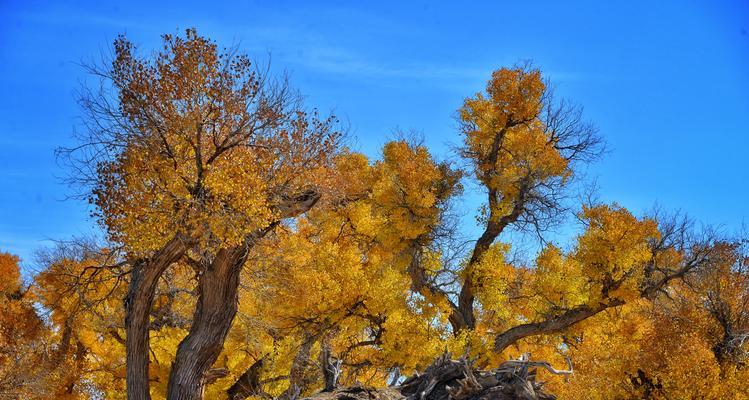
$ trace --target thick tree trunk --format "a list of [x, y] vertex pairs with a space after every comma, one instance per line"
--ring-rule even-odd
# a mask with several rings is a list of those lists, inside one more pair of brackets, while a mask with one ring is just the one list
[[132, 271], [128, 294], [125, 300], [126, 317], [125, 319], [126, 339], [126, 387], [128, 400], [150, 400], [149, 379], [149, 319], [152, 306], [159, 279], [166, 269], [183, 256], [187, 248], [182, 238], [174, 238], [169, 242], [149, 260], [135, 265]]
[[319, 359], [324, 384], [323, 391], [331, 391], [335, 389], [338, 383], [338, 380], [341, 372], [342, 360], [333, 358], [331, 350], [330, 340], [326, 338], [321, 345], [321, 349]]
[[466, 274], [466, 279], [463, 283], [459, 294], [457, 309], [453, 311], [450, 320], [455, 334], [464, 329], [471, 330], [475, 328], [474, 304], [475, 298], [471, 274], [474, 266], [479, 262], [503, 228], [490, 220], [487, 225], [486, 229], [476, 243], [467, 267]]
[[[179, 345], [168, 383], [167, 396], [168, 400], [197, 400], [202, 399], [207, 380], [206, 374], [222, 351], [224, 342], [238, 310], [238, 292], [241, 272], [249, 251], [258, 241], [280, 224], [282, 220], [277, 220], [267, 226], [248, 235], [243, 245], [230, 249], [219, 250], [210, 266], [200, 277], [198, 300], [189, 333]], [[279, 198], [276, 207], [281, 219], [297, 216], [311, 209], [321, 196], [312, 189], [293, 197], [286, 196]]]
[[311, 357], [312, 348], [318, 339], [316, 336], [306, 332], [306, 336], [302, 342], [292, 363], [289, 374], [289, 386], [282, 394], [278, 396], [277, 400], [294, 400], [298, 398], [299, 394], [304, 392], [310, 383], [308, 373], [310, 369]]
[[[525, 206], [530, 188], [528, 180], [528, 176], [521, 181], [520, 190], [510, 213], [498, 218], [494, 213], [497, 206], [498, 192], [490, 188], [488, 195], [488, 200], [490, 213], [488, 221], [484, 231], [477, 241], [472, 252], [471, 257], [464, 272], [466, 277], [461, 288], [459, 295], [457, 308], [449, 318], [455, 334], [464, 329], [471, 330], [475, 329], [476, 323], [474, 312], [475, 295], [473, 286], [472, 275], [473, 267], [479, 263], [499, 235], [504, 231], [506, 227], [518, 220], [525, 210]], [[491, 165], [495, 165], [499, 145], [505, 132], [501, 132], [495, 139]]]
[[206, 381], [206, 374], [221, 353], [224, 342], [238, 309], [238, 291], [242, 266], [246, 257], [246, 249], [235, 248], [229, 250], [223, 249], [219, 251], [211, 265], [200, 277], [199, 286], [199, 296], [190, 331], [179, 345], [174, 363], [170, 374], [167, 398], [171, 400], [194, 400], [202, 398]]

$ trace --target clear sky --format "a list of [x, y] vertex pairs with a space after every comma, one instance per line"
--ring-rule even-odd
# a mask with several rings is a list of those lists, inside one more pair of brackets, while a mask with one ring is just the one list
[[49, 244], [49, 240], [90, 233], [96, 229], [83, 202], [65, 199], [71, 190], [59, 182], [65, 171], [55, 162], [53, 148], [69, 144], [79, 113], [74, 92], [85, 75], [78, 62], [94, 59], [122, 32], [147, 51], [159, 44], [159, 35], [191, 27], [225, 45], [235, 44], [261, 59], [271, 53], [274, 67], [291, 71], [293, 82], [319, 109], [332, 110], [350, 124], [359, 150], [374, 156], [396, 128], [418, 130], [440, 158], [450, 157], [449, 144], [459, 142], [452, 117], [464, 98], [482, 89], [492, 70], [530, 59], [554, 81], [558, 94], [585, 106], [587, 116], [597, 124], [611, 151], [588, 171], [599, 183], [601, 200], [615, 201], [639, 213], [657, 203], [668, 209], [681, 209], [700, 221], [736, 230], [747, 220], [749, 121], [749, 0], [660, 1], [558, 1], [414, 2], [220, 1], [62, 1], [0, 0], [0, 250], [17, 253], [29, 263], [34, 250]]

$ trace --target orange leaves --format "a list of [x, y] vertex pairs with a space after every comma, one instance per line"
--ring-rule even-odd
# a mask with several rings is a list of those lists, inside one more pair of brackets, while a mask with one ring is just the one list
[[[715, 376], [709, 354], [727, 320], [735, 325], [745, 303], [740, 277], [726, 265], [689, 303], [693, 307], [717, 298], [715, 311], [661, 310], [660, 316], [643, 299], [643, 284], [668, 282], [690, 254], [688, 246], [666, 245], [654, 250], [662, 235], [654, 219], [638, 218], [617, 204], [584, 207], [579, 216], [586, 228], [568, 250], [548, 245], [526, 264], [510, 257], [510, 246], [501, 235], [507, 227], [525, 228], [540, 234], [571, 206], [564, 190], [574, 178], [576, 161], [592, 159], [598, 143], [594, 129], [583, 123], [577, 109], [551, 103], [551, 93], [538, 69], [522, 67], [495, 70], [484, 91], [464, 100], [458, 116], [464, 146], [461, 150], [486, 198], [481, 236], [475, 242], [456, 235], [449, 204], [462, 189], [463, 171], [435, 159], [427, 147], [400, 139], [386, 143], [378, 160], [340, 148], [335, 118], [308, 112], [284, 81], [259, 75], [249, 60], [189, 30], [182, 36], [165, 35], [163, 47], [152, 59], [140, 57], [124, 36], [116, 40], [114, 64], [106, 72], [120, 101], [115, 106], [90, 100], [94, 178], [92, 201], [113, 242], [124, 247], [127, 258], [146, 261], [174, 237], [187, 240], [186, 252], [164, 264], [150, 313], [140, 315], [150, 324], [154, 393], [163, 394], [175, 350], [186, 333], [197, 297], [196, 280], [208, 282], [211, 262], [221, 250], [246, 251], [231, 271], [241, 271], [240, 317], [233, 325], [223, 356], [210, 360], [232, 371], [206, 392], [218, 396], [254, 357], [267, 353], [268, 379], [288, 375], [301, 340], [313, 340], [307, 351], [318, 352], [324, 339], [347, 367], [343, 379], [373, 378], [380, 385], [395, 366], [407, 371], [424, 364], [444, 348], [479, 353], [482, 362], [497, 362], [508, 353], [491, 353], [498, 338], [518, 327], [502, 349], [530, 348], [542, 356], [577, 355], [582, 379], [606, 385], [590, 399], [620, 396], [619, 384], [633, 373], [633, 362], [610, 352], [611, 348], [633, 358], [643, 348], [676, 346], [664, 336], [650, 345], [645, 338], [654, 330], [684, 330], [683, 340]], [[62, 260], [37, 277], [36, 299], [51, 312], [50, 323], [70, 329], [48, 333], [57, 340], [67, 331], [88, 352], [91, 372], [85, 378], [110, 395], [122, 386], [123, 287], [86, 271], [93, 260]], [[670, 347], [666, 368], [655, 359], [640, 358], [658, 377], [690, 374], [681, 364], [687, 359]], [[0, 292], [17, 293], [21, 287], [15, 258], [0, 254]], [[688, 328], [671, 326], [666, 317], [670, 313], [697, 321]], [[34, 310], [13, 302], [0, 318]], [[92, 279], [86, 291], [69, 277]], [[717, 308], [730, 310], [715, 323]], [[219, 321], [227, 330], [234, 314]], [[275, 383], [274, 394], [282, 392], [284, 383]], [[570, 389], [569, 398], [584, 397]], [[669, 288], [669, 295], [686, 289]]]
[[494, 72], [486, 88], [486, 94], [477, 93], [474, 98], [466, 99], [460, 111], [461, 120], [474, 122], [476, 129], [473, 133], [476, 137], [475, 143], [480, 146], [489, 144], [494, 138], [495, 133], [513, 126], [531, 121], [537, 118], [541, 110], [542, 100], [546, 86], [542, 81], [540, 71], [521, 68], [508, 69], [503, 68]]
[[21, 282], [20, 273], [18, 265], [19, 260], [17, 256], [12, 255], [8, 253], [0, 253], [0, 292], [10, 294], [20, 290]]
[[216, 44], [190, 29], [183, 36], [163, 35], [164, 47], [153, 59], [141, 58], [127, 39], [121, 36], [115, 43], [115, 57], [111, 69], [104, 72], [119, 95], [119, 105], [115, 108], [97, 98], [86, 101], [92, 121], [91, 146], [104, 148], [111, 157], [96, 158], [97, 176], [92, 195], [100, 220], [115, 241], [124, 244], [131, 252], [144, 253], [157, 249], [177, 234], [186, 235], [206, 246], [237, 245], [252, 231], [263, 228], [278, 218], [272, 199], [291, 196], [315, 187], [324, 188], [333, 154], [337, 151], [340, 134], [334, 130], [334, 117], [320, 118], [316, 112], [307, 112], [285, 81], [259, 76], [247, 56], [229, 49], [219, 50]]
[[[19, 258], [8, 253], [0, 253], [0, 348], [12, 348], [16, 346], [23, 346], [37, 337], [43, 330], [43, 323], [34, 310], [32, 298], [22, 286], [20, 275]], [[9, 366], [12, 360], [7, 353], [0, 353], [0, 368]]]
[[523, 121], [535, 118], [540, 110], [542, 97], [546, 88], [545, 84], [542, 80], [540, 70], [525, 70], [521, 68], [508, 69], [504, 68], [492, 73], [492, 77], [487, 86], [486, 91], [489, 96], [495, 110], [502, 114], [505, 118], [505, 122], [509, 120], [516, 121]]
[[553, 245], [547, 245], [537, 256], [535, 269], [530, 277], [531, 280], [529, 294], [538, 297], [534, 308], [542, 314], [547, 310], [562, 309], [567, 309], [587, 302], [589, 288], [587, 278], [582, 272], [580, 263]]
[[375, 164], [374, 169], [375, 180], [372, 187], [372, 199], [386, 219], [386, 231], [392, 231], [394, 242], [386, 242], [387, 238], [383, 237], [383, 244], [397, 246], [397, 242], [413, 239], [428, 232], [436, 223], [439, 212], [439, 202], [450, 196], [455, 189], [453, 185], [443, 187], [451, 178], [452, 171], [442, 169], [432, 158], [425, 147], [410, 145], [403, 141], [394, 141], [386, 144], [383, 149], [383, 160]]
[[383, 250], [391, 254], [397, 254], [411, 241], [422, 235], [428, 235], [437, 224], [444, 202], [461, 189], [459, 182], [460, 172], [452, 169], [446, 164], [437, 163], [425, 147], [410, 144], [404, 141], [394, 141], [386, 143], [382, 151], [382, 160], [370, 164], [365, 156], [355, 153], [343, 154], [336, 159], [336, 179], [339, 183], [333, 193], [337, 194], [335, 209], [346, 218], [358, 234], [366, 235], [376, 240]]
[[[367, 369], [351, 370], [350, 380], [378, 371], [378, 379], [386, 379], [385, 370], [396, 364], [407, 371], [429, 361], [439, 351], [445, 331], [447, 305], [442, 298], [423, 298], [413, 294], [408, 269], [413, 256], [410, 251], [416, 241], [427, 242], [439, 220], [441, 208], [450, 195], [458, 190], [458, 173], [434, 161], [427, 148], [395, 140], [384, 146], [381, 160], [370, 162], [363, 154], [343, 152], [335, 160], [334, 186], [328, 199], [289, 229], [280, 231], [276, 241], [266, 241], [248, 274], [257, 278], [250, 281], [252, 295], [247, 296], [245, 312], [257, 314], [270, 331], [298, 338], [307, 333], [330, 334], [334, 352], [346, 358], [347, 362], [368, 364]], [[427, 267], [431, 275], [441, 268], [440, 254], [429, 254]], [[274, 357], [272, 363], [283, 363]]]
[[42, 318], [38, 315], [31, 294], [23, 287], [20, 277], [19, 258], [10, 254], [0, 252], [0, 393], [14, 395], [18, 398], [42, 398], [45, 394], [50, 395], [55, 391], [45, 386], [55, 384], [54, 380], [50, 379], [46, 370], [50, 348], [47, 339], [50, 333]]
[[482, 307], [482, 308], [493, 313], [493, 317], [505, 320], [512, 318], [512, 310], [507, 306], [512, 286], [522, 272], [506, 261], [506, 256], [510, 249], [509, 244], [497, 243], [490, 247], [478, 263], [473, 266], [470, 274], [464, 278], [471, 280], [464, 284], [471, 284]]

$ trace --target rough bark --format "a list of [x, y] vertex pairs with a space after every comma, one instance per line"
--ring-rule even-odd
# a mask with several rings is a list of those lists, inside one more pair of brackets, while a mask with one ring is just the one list
[[328, 339], [322, 342], [319, 360], [324, 384], [323, 391], [330, 391], [334, 390], [337, 384], [341, 371], [342, 360], [336, 359], [332, 356], [331, 347]]
[[[470, 271], [474, 265], [478, 263], [494, 241], [501, 232], [501, 227], [490, 219], [485, 230], [476, 243], [473, 250], [472, 255], [467, 266], [468, 272], [468, 278], [464, 281], [459, 294], [458, 301], [457, 315], [451, 315], [450, 320], [456, 333], [462, 329], [475, 329], [475, 317], [473, 312], [475, 297], [472, 283], [470, 277]], [[490, 196], [497, 196], [490, 191]]]
[[201, 399], [207, 380], [207, 373], [220, 354], [225, 340], [238, 309], [238, 292], [241, 269], [246, 257], [246, 248], [235, 248], [230, 250], [220, 250], [209, 268], [204, 272], [199, 281], [199, 294], [198, 301], [189, 333], [179, 345], [169, 380], [167, 398], [171, 400], [188, 400]]
[[187, 249], [185, 241], [181, 237], [176, 237], [169, 242], [149, 260], [137, 263], [133, 268], [129, 285], [129, 291], [125, 301], [126, 319], [125, 317], [126, 340], [126, 386], [128, 400], [150, 400], [149, 381], [149, 317], [159, 279], [167, 268], [182, 257]]
[[[557, 333], [570, 327], [607, 309], [623, 305], [626, 301], [616, 298], [605, 298], [624, 282], [620, 280], [611, 283], [603, 289], [605, 300], [595, 305], [580, 305], [567, 310], [560, 314], [541, 321], [519, 325], [511, 328], [495, 336], [495, 351], [500, 352], [516, 342], [524, 338], [537, 335]], [[663, 272], [663, 276], [653, 281], [643, 283], [639, 296], [646, 299], [652, 299], [672, 281], [683, 277], [692, 271], [710, 263], [712, 253], [711, 246], [700, 246], [692, 251], [679, 267], [667, 272]], [[666, 250], [667, 247], [653, 249], [653, 259], [658, 252]]]
[[305, 338], [302, 342], [292, 363], [289, 375], [289, 387], [278, 398], [278, 400], [294, 400], [298, 398], [300, 393], [304, 391], [309, 384], [309, 376], [311, 351], [318, 338], [308, 332]]
[[490, 189], [488, 194], [489, 212], [489, 218], [485, 230], [476, 242], [466, 269], [466, 278], [461, 288], [458, 299], [457, 315], [451, 315], [450, 320], [454, 327], [458, 324], [458, 329], [454, 329], [455, 333], [464, 329], [475, 329], [474, 305], [475, 295], [471, 278], [472, 268], [481, 261], [484, 255], [497, 238], [510, 224], [515, 223], [525, 211], [526, 204], [531, 188], [529, 184], [530, 175], [521, 181], [519, 193], [512, 210], [509, 214], [499, 217], [495, 215], [499, 195], [496, 190]]
[[624, 301], [617, 299], [613, 299], [605, 303], [601, 303], [596, 306], [583, 305], [571, 309], [557, 316], [538, 322], [519, 325], [509, 329], [495, 337], [495, 344], [494, 351], [500, 352], [521, 339], [532, 336], [546, 334], [557, 333], [573, 325], [597, 314], [609, 308], [615, 307], [624, 304]]
[[[191, 400], [202, 399], [207, 380], [206, 374], [221, 353], [225, 339], [236, 315], [238, 307], [238, 295], [241, 272], [250, 249], [261, 239], [278, 225], [282, 221], [278, 220], [266, 227], [249, 234], [242, 245], [234, 248], [219, 250], [209, 267], [200, 276], [198, 287], [198, 300], [189, 333], [179, 345], [174, 363], [170, 375], [167, 391], [167, 400]], [[311, 209], [320, 198], [319, 193], [310, 190], [293, 197], [279, 197], [276, 207], [282, 219], [299, 215]]]
[[[472, 267], [479, 263], [484, 255], [489, 249], [496, 239], [504, 230], [509, 225], [518, 219], [523, 211], [526, 195], [524, 186], [514, 207], [512, 213], [500, 218], [498, 222], [493, 222], [493, 211], [490, 212], [490, 219], [484, 231], [476, 243], [467, 267], [467, 275], [470, 277]], [[474, 308], [475, 296], [471, 280], [469, 278], [464, 281], [459, 294], [457, 311], [459, 315], [451, 316], [451, 322], [454, 320], [459, 324], [456, 332], [463, 329], [475, 329], [475, 321]], [[496, 201], [491, 200], [494, 196], [498, 196], [495, 192], [490, 190], [490, 208], [495, 206]]]

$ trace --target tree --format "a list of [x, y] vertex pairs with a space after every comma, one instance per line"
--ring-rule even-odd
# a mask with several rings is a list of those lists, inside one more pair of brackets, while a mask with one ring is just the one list
[[205, 384], [205, 375], [218, 355], [235, 315], [240, 274], [250, 248], [285, 220], [307, 211], [317, 202], [325, 185], [326, 170], [341, 137], [334, 129], [334, 118], [321, 119], [305, 111], [298, 96], [289, 89], [285, 81], [273, 80], [255, 70], [248, 58], [229, 49], [219, 51], [216, 44], [188, 29], [184, 37], [163, 35], [164, 47], [151, 59], [138, 57], [132, 44], [123, 35], [115, 41], [115, 56], [111, 67], [91, 67], [90, 72], [102, 78], [105, 86], [99, 92], [85, 92], [81, 101], [87, 113], [87, 130], [80, 147], [68, 152], [90, 189], [90, 198], [111, 242], [123, 247], [124, 257], [131, 270], [126, 300], [127, 393], [130, 399], [148, 399], [149, 318], [158, 282], [167, 269], [179, 261], [190, 263], [198, 275], [198, 300], [189, 333], [179, 347], [169, 381], [169, 399], [199, 398]]
[[35, 311], [27, 290], [22, 284], [17, 257], [7, 253], [0, 253], [0, 350], [0, 393], [13, 399], [30, 398], [39, 398], [46, 393], [43, 379], [38, 368], [40, 361], [44, 359], [47, 354], [44, 338], [46, 333], [44, 325]]
[[[410, 370], [421, 364], [427, 365], [440, 350], [439, 343], [444, 330], [438, 316], [440, 306], [422, 300], [414, 304], [408, 270], [413, 244], [431, 234], [440, 212], [439, 204], [456, 189], [458, 174], [447, 165], [435, 162], [424, 146], [397, 139], [384, 145], [381, 160], [370, 162], [363, 154], [345, 153], [336, 159], [339, 183], [337, 200], [312, 211], [298, 222], [294, 230], [279, 230], [277, 240], [266, 242], [257, 257], [256, 268], [249, 269], [247, 305], [245, 315], [257, 316], [277, 340], [297, 340], [307, 354], [278, 373], [282, 376], [287, 369], [299, 368], [311, 358], [311, 346], [328, 347], [347, 370], [340, 378], [340, 382], [351, 382], [364, 376], [380, 375], [395, 365]], [[304, 394], [316, 381], [317, 368], [313, 368], [310, 382], [291, 382], [288, 387], [296, 386]], [[276, 357], [268, 357], [265, 370], [272, 369]]]
[[[719, 242], [710, 268], [701, 269], [689, 275], [685, 280], [676, 282], [651, 301], [644, 299], [629, 303], [619, 308], [607, 310], [567, 331], [564, 336], [565, 352], [543, 353], [543, 347], [554, 348], [547, 343], [532, 344], [534, 353], [552, 360], [567, 356], [575, 360], [575, 373], [567, 383], [550, 381], [549, 390], [563, 398], [575, 398], [583, 395], [592, 399], [624, 398], [631, 399], [702, 398], [710, 399], [743, 398], [748, 394], [746, 385], [747, 371], [741, 361], [746, 348], [732, 347], [738, 358], [721, 360], [720, 344], [725, 343], [723, 325], [712, 313], [715, 303], [731, 304], [729, 314], [736, 316], [746, 315], [745, 295], [733, 291], [745, 284], [746, 279], [741, 277], [744, 256], [736, 242]], [[733, 325], [733, 336], [740, 339], [747, 331], [747, 326]], [[723, 286], [717, 298], [716, 286]], [[740, 340], [727, 340], [733, 344], [741, 344]]]
[[506, 68], [495, 71], [485, 91], [465, 100], [463, 107], [459, 110], [458, 119], [464, 143], [461, 153], [471, 167], [475, 177], [487, 194], [487, 202], [483, 207], [482, 223], [485, 229], [476, 242], [465, 266], [457, 267], [461, 280], [457, 302], [448, 299], [447, 293], [424, 282], [418, 266], [413, 266], [415, 281], [423, 294], [440, 295], [451, 307], [450, 320], [453, 331], [471, 330], [476, 327], [475, 307], [476, 287], [480, 279], [474, 271], [497, 238], [510, 226], [531, 230], [539, 234], [564, 212], [563, 190], [575, 176], [575, 163], [593, 159], [600, 151], [600, 141], [593, 126], [582, 121], [581, 111], [565, 102], [555, 103], [551, 92], [543, 81], [539, 70], [527, 66], [510, 69]]
[[[441, 296], [451, 309], [449, 318], [454, 333], [477, 330], [476, 299], [482, 296], [481, 311], [495, 311], [509, 300], [506, 295], [518, 270], [518, 265], [509, 265], [505, 260], [509, 245], [495, 242], [508, 227], [530, 231], [540, 236], [566, 211], [565, 190], [576, 175], [576, 165], [596, 158], [602, 146], [594, 127], [583, 120], [581, 110], [564, 101], [555, 102], [551, 91], [542, 79], [540, 70], [527, 66], [503, 68], [494, 72], [485, 91], [465, 100], [458, 117], [464, 142], [462, 154], [472, 168], [476, 179], [487, 194], [482, 221], [484, 229], [465, 262], [451, 268], [460, 278], [457, 301], [453, 301], [448, 292], [424, 280], [425, 270], [418, 268], [419, 260], [414, 260], [414, 281], [425, 297]], [[494, 351], [500, 352], [519, 340], [529, 336], [559, 332], [608, 308], [619, 306], [634, 298], [651, 296], [674, 279], [682, 276], [706, 262], [710, 251], [709, 243], [678, 246], [668, 240], [662, 240], [655, 219], [638, 220], [620, 206], [585, 206], [579, 217], [587, 224], [587, 231], [579, 237], [576, 254], [560, 256], [578, 265], [564, 272], [574, 281], [587, 280], [583, 295], [588, 301], [558, 306], [544, 316], [524, 317], [532, 322], [501, 328], [495, 326]], [[684, 255], [680, 262], [655, 268], [652, 264], [661, 254], [676, 251]], [[544, 269], [543, 258], [538, 260], [535, 270]], [[558, 249], [548, 248], [546, 256], [559, 253]]]
[[88, 351], [75, 334], [70, 323], [53, 317], [48, 320], [40, 311], [36, 286], [24, 284], [20, 276], [19, 257], [6, 253], [0, 253], [0, 322], [0, 394], [3, 398], [16, 399], [44, 399], [48, 398], [69, 399], [78, 399], [86, 390], [81, 381], [81, 377], [85, 372], [86, 368], [85, 359]]

